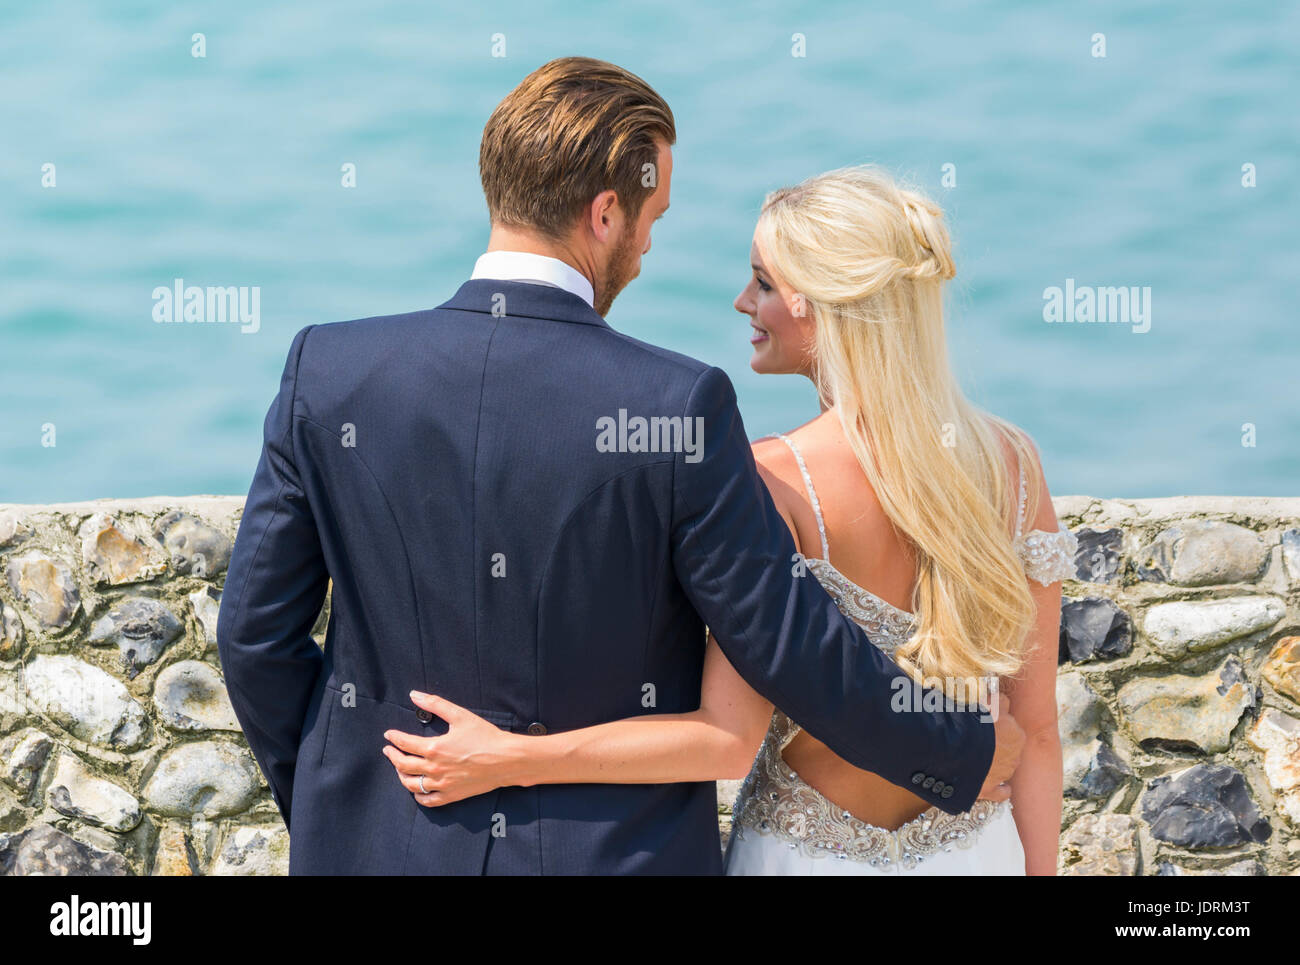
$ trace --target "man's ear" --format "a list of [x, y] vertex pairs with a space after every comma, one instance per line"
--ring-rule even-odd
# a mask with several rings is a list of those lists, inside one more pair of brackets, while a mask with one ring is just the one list
[[593, 200], [588, 210], [588, 226], [599, 243], [610, 243], [621, 234], [624, 218], [622, 209], [618, 202], [617, 194], [613, 189], [600, 192]]

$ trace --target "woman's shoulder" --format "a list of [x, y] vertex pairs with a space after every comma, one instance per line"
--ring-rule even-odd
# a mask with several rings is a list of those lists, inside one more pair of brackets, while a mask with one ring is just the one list
[[774, 434], [752, 441], [751, 448], [759, 474], [767, 485], [779, 509], [785, 512], [785, 506], [792, 484], [799, 480], [799, 472], [793, 449], [778, 435]]
[[984, 417], [993, 434], [997, 440], [1010, 477], [1014, 484], [1023, 472], [1027, 481], [1042, 473], [1036, 472], [1040, 467], [1040, 458], [1037, 446], [1030, 434], [1019, 426], [1005, 419], [985, 413]]
[[1039, 458], [1037, 445], [1028, 431], [1006, 419], [986, 413], [985, 418], [1001, 445], [1004, 454], [1014, 469], [1020, 466], [1020, 449], [1027, 451], [1035, 461]]
[[758, 438], [751, 443], [751, 450], [760, 469], [784, 475], [792, 470], [795, 477], [799, 477], [797, 452], [816, 442], [809, 430], [818, 420], [814, 419], [797, 427]]
[[788, 447], [780, 438], [778, 434], [771, 434], [756, 439], [751, 442], [751, 449], [756, 461], [761, 462], [770, 461], [778, 451], [788, 451]]
[[[1077, 543], [1072, 533], [1061, 526], [1053, 506], [1051, 493], [1043, 470], [1039, 448], [1028, 432], [1012, 423], [1000, 419], [995, 421], [1012, 482], [1021, 500], [1018, 506], [1021, 536], [1017, 548], [1029, 574], [1044, 584], [1073, 573], [1072, 562]], [[1023, 479], [1024, 490], [1019, 488]]]
[[757, 469], [778, 511], [785, 521], [801, 551], [804, 541], [800, 534], [799, 521], [807, 512], [804, 482], [795, 453], [798, 443], [792, 448], [787, 439], [794, 441], [799, 430], [793, 430], [789, 433], [775, 434], [754, 440], [751, 447]]

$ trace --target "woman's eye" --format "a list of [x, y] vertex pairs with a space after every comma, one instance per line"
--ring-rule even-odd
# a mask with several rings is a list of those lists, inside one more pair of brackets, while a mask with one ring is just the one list
[[756, 277], [756, 281], [761, 291], [765, 292], [769, 292], [771, 290], [771, 286], [766, 283], [760, 278]]

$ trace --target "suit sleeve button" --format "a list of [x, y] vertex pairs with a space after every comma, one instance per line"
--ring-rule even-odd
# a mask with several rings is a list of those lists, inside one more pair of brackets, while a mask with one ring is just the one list
[[920, 785], [924, 780], [926, 776], [923, 772], [918, 771], [913, 774], [910, 781], [915, 785]]
[[927, 776], [925, 780], [923, 781], [921, 786], [926, 789], [931, 788], [935, 781], [935, 778], [932, 776]]
[[541, 736], [547, 734], [547, 729], [545, 725], [539, 722], [531, 722], [527, 728], [527, 734], [534, 736]]
[[946, 786], [943, 781], [936, 781], [931, 789], [933, 793], [937, 794], [941, 794]]
[[941, 797], [946, 799], [952, 796], [954, 792], [953, 787], [949, 785], [945, 786], [941, 794]]

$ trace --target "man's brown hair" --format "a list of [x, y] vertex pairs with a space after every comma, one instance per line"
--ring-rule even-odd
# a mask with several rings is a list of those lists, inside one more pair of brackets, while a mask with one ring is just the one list
[[527, 76], [496, 108], [484, 128], [479, 159], [480, 174], [492, 223], [533, 229], [555, 240], [566, 236], [582, 212], [601, 191], [613, 189], [631, 224], [635, 223], [646, 197], [653, 192], [659, 172], [646, 184], [644, 164], [657, 164], [658, 140], [675, 143], [675, 124], [669, 105], [643, 79], [611, 63], [584, 57], [567, 57], [550, 61]]

